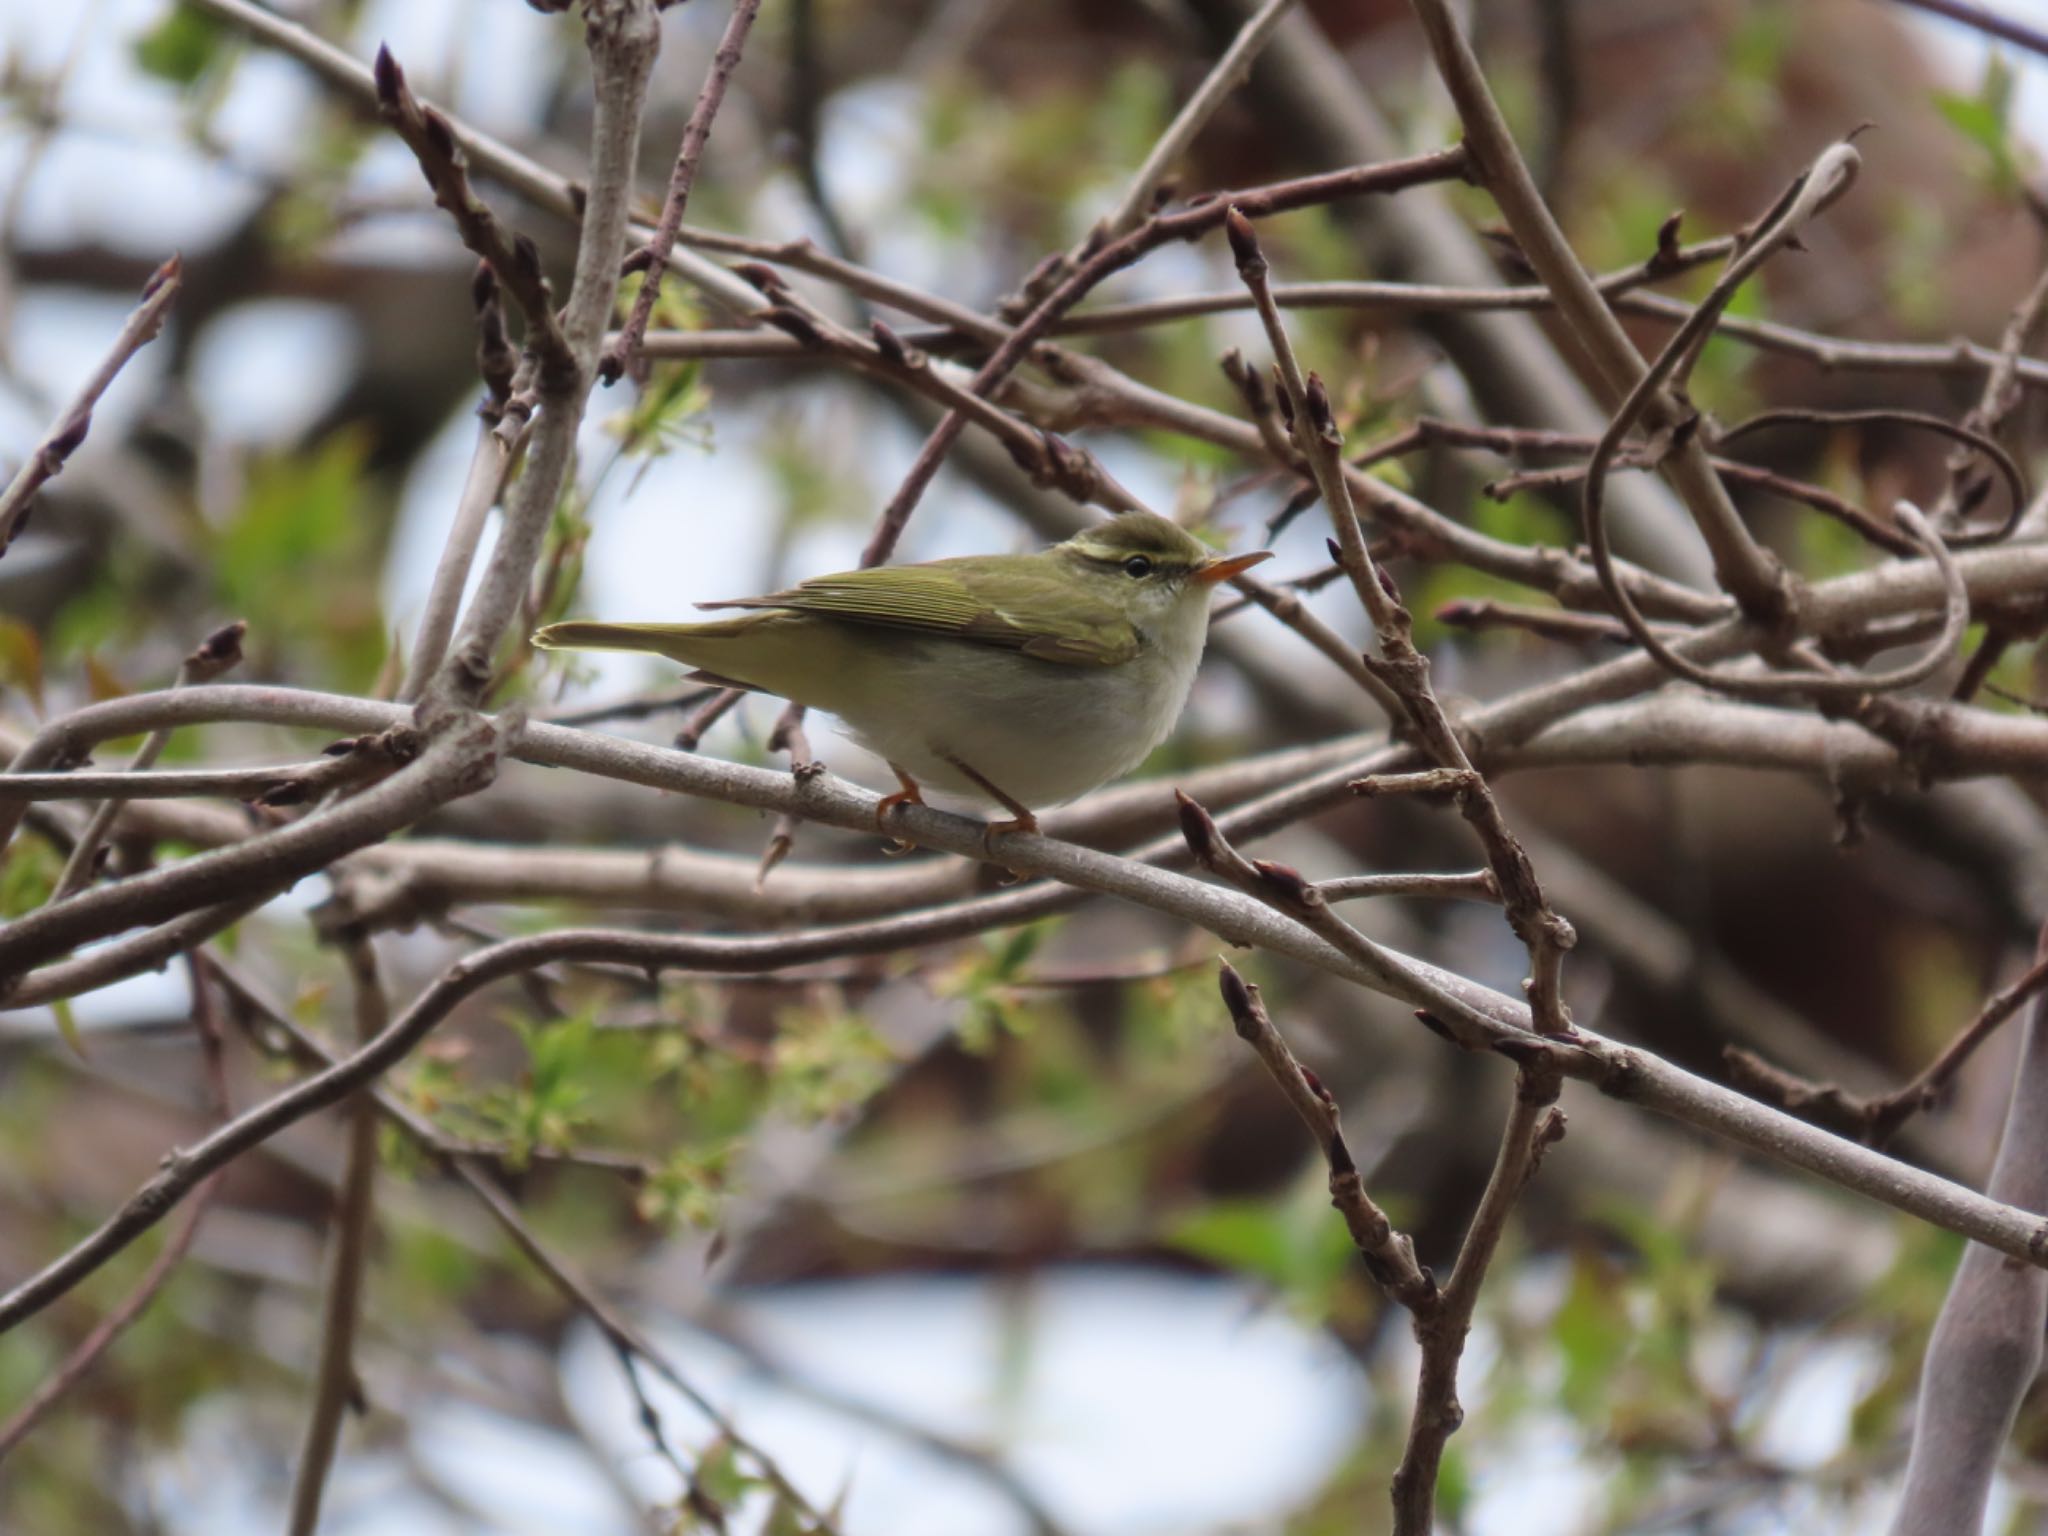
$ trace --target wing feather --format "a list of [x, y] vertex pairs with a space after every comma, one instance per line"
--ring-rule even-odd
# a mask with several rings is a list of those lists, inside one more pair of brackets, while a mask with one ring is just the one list
[[793, 588], [766, 596], [699, 605], [706, 608], [789, 609], [848, 622], [932, 634], [1018, 651], [1046, 661], [1075, 666], [1106, 666], [1130, 660], [1140, 647], [1136, 629], [1105, 602], [1076, 593], [1060, 575], [1030, 556], [994, 561], [984, 558], [857, 570], [810, 579]]

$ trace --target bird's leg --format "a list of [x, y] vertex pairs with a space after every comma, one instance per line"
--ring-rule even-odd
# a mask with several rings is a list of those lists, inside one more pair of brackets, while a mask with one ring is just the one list
[[946, 761], [968, 778], [982, 791], [1012, 813], [1012, 820], [987, 823], [983, 840], [985, 853], [994, 857], [994, 839], [998, 836], [1016, 832], [1039, 833], [1039, 826], [1032, 810], [1005, 792], [973, 767], [957, 757], [946, 754]]
[[[876, 822], [878, 831], [888, 833], [887, 822], [892, 811], [903, 805], [925, 805], [920, 786], [904, 769], [892, 762], [888, 764], [898, 779], [902, 789], [881, 798], [876, 807]], [[891, 852], [902, 853], [913, 851], [914, 845], [893, 835]]]

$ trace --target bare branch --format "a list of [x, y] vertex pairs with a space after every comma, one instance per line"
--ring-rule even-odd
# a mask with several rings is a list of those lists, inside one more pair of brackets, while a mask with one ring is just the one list
[[[2048, 1325], [2048, 1275], [1973, 1244], [1967, 1246], [1927, 1347], [1903, 1495], [1890, 1529], [1894, 1536], [1928, 1536], [1980, 1529], [1991, 1482], [2023, 1397], [2033, 1384], [2041, 1358], [2044, 1325]], [[1992, 1197], [2017, 1208], [2048, 1212], [2048, 1005], [2036, 1001], [2014, 1076], [2011, 1102], [1989, 1188]], [[2035, 971], [2048, 967], [2048, 929], [2044, 929]]]
[[1398, 1536], [1431, 1536], [1434, 1526], [1434, 1502], [1443, 1452], [1449, 1438], [1462, 1424], [1464, 1414], [1457, 1395], [1457, 1373], [1481, 1286], [1505, 1228], [1508, 1212], [1534, 1173], [1545, 1149], [1564, 1135], [1565, 1119], [1553, 1106], [1561, 1085], [1555, 1068], [1546, 1060], [1547, 1048], [1535, 1046], [1518, 1076], [1516, 1091], [1489, 1180], [1465, 1236], [1454, 1270], [1435, 1306], [1416, 1318], [1416, 1333], [1422, 1352], [1415, 1408], [1403, 1457], [1394, 1475], [1391, 1491]]
[[[519, 611], [566, 478], [619, 279], [633, 185], [641, 110], [660, 36], [653, 0], [607, 0], [586, 6], [585, 37], [593, 64], [595, 108], [591, 131], [591, 180], [581, 208], [582, 220], [574, 277], [561, 328], [565, 349], [556, 366], [542, 365], [535, 379], [540, 411], [522, 476], [512, 489], [497, 544], [450, 652], [423, 697], [451, 704], [474, 705], [490, 682], [496, 649]], [[462, 142], [449, 127], [450, 144]]]
[[[217, 1172], [200, 1183], [180, 1220], [134, 1288], [79, 1343], [0, 1426], [0, 1461], [4, 1461], [152, 1304], [185, 1256], [219, 1187], [221, 1175]], [[205, 1078], [216, 1117], [225, 1123], [232, 1115], [224, 1068], [222, 1032], [208, 964], [195, 952], [187, 955], [193, 1003], [193, 1024], [199, 1039]]]
[[1132, 230], [1150, 210], [1169, 172], [1221, 106], [1242, 83], [1268, 40], [1295, 0], [1268, 0], [1248, 19], [1222, 55], [1152, 147], [1113, 210], [1094, 226], [1082, 251], [1069, 256], [1070, 263], [1084, 258], [1089, 251]]
[[1324, 902], [1334, 902], [1381, 896], [1411, 896], [1499, 903], [1499, 891], [1491, 870], [1482, 869], [1453, 874], [1395, 873], [1342, 877], [1320, 882], [1317, 889]]
[[[59, 902], [84, 887], [92, 878], [102, 842], [122, 807], [121, 799], [110, 799], [96, 807], [61, 872], [49, 900]], [[210, 682], [234, 668], [242, 660], [241, 645], [247, 623], [237, 620], [216, 630], [182, 660], [173, 688]], [[148, 769], [161, 754], [171, 735], [167, 729], [149, 734], [130, 762], [130, 773]]]
[[[1467, 164], [1464, 148], [1455, 147], [1405, 159], [1302, 178], [1250, 191], [1207, 196], [1171, 212], [1155, 214], [1130, 233], [1100, 248], [1041, 299], [986, 361], [967, 387], [977, 395], [988, 396], [1011, 374], [1055, 322], [1103, 280], [1165, 244], [1197, 239], [1221, 226], [1226, 211], [1235, 206], [1245, 218], [1257, 218], [1350, 197], [1393, 194], [1410, 187], [1463, 176]], [[880, 564], [889, 557], [911, 512], [965, 423], [965, 415], [954, 409], [931, 432], [901, 486], [884, 510], [862, 559], [862, 565]]]
[[610, 384], [634, 366], [682, 221], [711, 128], [760, 7], [760, 0], [736, 0], [685, 128], [661, 212], [653, 234], [631, 260], [642, 273], [642, 282], [627, 322], [617, 338], [605, 346], [597, 365], [600, 379]]
[[1950, 19], [1994, 37], [2010, 42], [2044, 56], [2048, 56], [2048, 33], [1971, 0], [1898, 0], [1903, 3]]
[[1399, 700], [1421, 746], [1441, 771], [1457, 776], [1465, 787], [1458, 806], [1484, 847], [1510, 925], [1530, 954], [1532, 1004], [1539, 1031], [1560, 1034], [1569, 1027], [1561, 989], [1562, 958], [1576, 940], [1569, 923], [1549, 907], [1537, 876], [1429, 682], [1429, 662], [1413, 644], [1411, 620], [1386, 569], [1376, 564], [1360, 530], [1346, 473], [1342, 438], [1321, 380], [1311, 373], [1304, 379], [1279, 311], [1271, 299], [1268, 267], [1251, 223], [1232, 209], [1226, 226], [1238, 269], [1252, 295], [1271, 344], [1298, 446], [1315, 478], [1337, 536], [1331, 554], [1347, 574], [1374, 629], [1377, 657], [1367, 664]]
[[494, 775], [504, 739], [499, 728], [479, 718], [429, 744], [412, 763], [379, 786], [238, 847], [219, 850], [48, 906], [0, 927], [0, 1000], [31, 967], [122, 929], [177, 917], [198, 905], [246, 899], [252, 890], [268, 892], [283, 888], [418, 819], [447, 801], [482, 789]]
[[479, 362], [488, 392], [478, 411], [481, 418], [472, 458], [418, 624], [413, 649], [399, 696], [405, 702], [417, 701], [444, 658], [490, 510], [497, 503], [525, 437], [525, 417], [507, 426], [506, 405], [513, 393], [511, 361], [504, 337], [498, 286], [487, 263], [480, 263], [471, 288], [479, 325]]
[[[1499, 205], [1519, 245], [1593, 363], [1603, 399], [1614, 409], [1648, 377], [1641, 358], [1586, 272], [1545, 204], [1465, 37], [1453, 18], [1446, 0], [1413, 0], [1413, 6], [1466, 132], [1480, 179]], [[1748, 533], [1696, 439], [1688, 437], [1675, 448], [1667, 474], [1713, 553], [1717, 576], [1744, 609], [1768, 621], [1784, 613], [1789, 600], [1781, 567]], [[1654, 429], [1676, 432], [1688, 413], [1654, 381], [1644, 391], [1640, 411]]]
[[[338, 1445], [344, 1413], [359, 1393], [354, 1354], [371, 1230], [377, 1162], [376, 1105], [366, 1095], [350, 1106], [346, 1159], [336, 1209], [328, 1225], [329, 1249], [318, 1362], [314, 1378], [314, 1396], [297, 1467], [290, 1506], [289, 1536], [315, 1536], [326, 1482]], [[341, 950], [352, 984], [357, 1044], [367, 1044], [389, 1026], [389, 1007], [370, 940], [356, 935], [344, 939]]]
[[1258, 987], [1245, 982], [1237, 970], [1226, 961], [1219, 963], [1219, 988], [1238, 1035], [1253, 1050], [1309, 1130], [1329, 1168], [1329, 1193], [1375, 1280], [1401, 1305], [1417, 1312], [1433, 1307], [1439, 1294], [1434, 1279], [1417, 1263], [1410, 1238], [1394, 1229], [1385, 1214], [1370, 1197], [1346, 1143], [1338, 1108], [1327, 1088], [1298, 1062], [1266, 1012]]
[[488, 266], [497, 281], [518, 305], [525, 322], [527, 347], [538, 356], [544, 388], [559, 392], [573, 377], [575, 362], [558, 320], [550, 286], [542, 271], [538, 249], [529, 238], [509, 232], [468, 184], [466, 160], [447, 119], [437, 110], [420, 103], [388, 48], [380, 46], [373, 67], [379, 113], [413, 152], [439, 206], [449, 213], [464, 244]]
[[174, 254], [155, 270], [144, 286], [140, 300], [123, 325], [108, 352], [0, 494], [0, 557], [24, 527], [38, 490], [54, 477], [87, 437], [96, 404], [128, 361], [157, 335], [182, 283], [181, 259]]

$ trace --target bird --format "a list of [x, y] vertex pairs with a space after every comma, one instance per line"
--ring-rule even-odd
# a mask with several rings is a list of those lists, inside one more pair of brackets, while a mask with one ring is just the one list
[[658, 654], [691, 667], [694, 680], [770, 694], [837, 716], [854, 740], [888, 764], [901, 786], [877, 804], [878, 829], [901, 804], [923, 804], [925, 788], [1002, 807], [1010, 819], [989, 824], [988, 837], [1038, 830], [1035, 810], [1064, 803], [1134, 769], [1169, 735], [1185, 705], [1205, 645], [1210, 594], [1215, 586], [1269, 557], [1270, 550], [1221, 556], [1166, 516], [1131, 510], [1039, 552], [977, 555], [824, 574], [768, 595], [697, 604], [703, 610], [743, 609], [738, 616], [695, 623], [563, 621], [538, 629], [532, 642], [544, 650], [608, 650]]

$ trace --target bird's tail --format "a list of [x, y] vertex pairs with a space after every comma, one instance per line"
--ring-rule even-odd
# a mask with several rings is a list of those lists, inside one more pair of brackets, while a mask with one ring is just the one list
[[606, 650], [657, 654], [694, 669], [691, 678], [727, 686], [764, 690], [809, 702], [807, 680], [817, 665], [783, 613], [752, 612], [729, 619], [692, 623], [618, 623], [575, 619], [545, 626], [532, 636], [535, 646], [549, 650]]
[[706, 632], [727, 627], [720, 624], [626, 623], [575, 620], [546, 625], [532, 636], [534, 645], [545, 650], [608, 650], [658, 654], [689, 665], [699, 665], [702, 659], [701, 643], [707, 638]]

